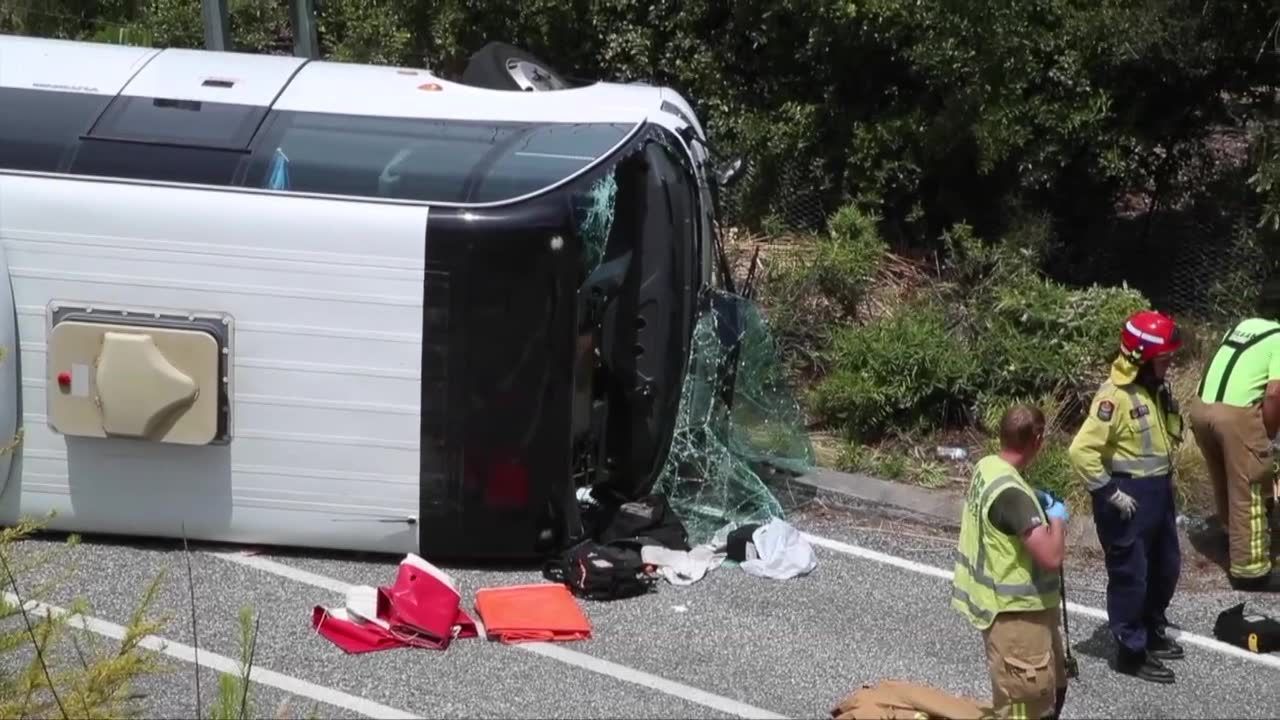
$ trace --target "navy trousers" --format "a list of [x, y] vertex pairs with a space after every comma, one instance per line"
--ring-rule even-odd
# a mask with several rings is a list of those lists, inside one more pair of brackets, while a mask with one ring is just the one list
[[1120, 489], [1134, 498], [1138, 506], [1133, 516], [1126, 520], [1117, 508], [1106, 500], [1113, 490], [1107, 488], [1092, 496], [1092, 505], [1098, 538], [1104, 550], [1107, 573], [1107, 607], [1110, 630], [1123, 651], [1135, 654], [1145, 652], [1149, 634], [1163, 631], [1169, 623], [1166, 614], [1180, 575], [1181, 559], [1171, 478], [1167, 476], [1144, 478], [1116, 477], [1112, 479]]

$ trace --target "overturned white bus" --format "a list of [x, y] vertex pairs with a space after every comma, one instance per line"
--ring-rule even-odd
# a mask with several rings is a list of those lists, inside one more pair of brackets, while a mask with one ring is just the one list
[[292, 57], [133, 47], [0, 36], [0, 437], [16, 440], [0, 461], [0, 523], [56, 511], [53, 529], [474, 558], [527, 557], [573, 522], [573, 488], [586, 480], [623, 498], [647, 491], [658, 475], [669, 445], [698, 293], [712, 282], [712, 185], [704, 134], [687, 102], [667, 88], [603, 83], [538, 92], [512, 92], [453, 82], [421, 70], [315, 61]]

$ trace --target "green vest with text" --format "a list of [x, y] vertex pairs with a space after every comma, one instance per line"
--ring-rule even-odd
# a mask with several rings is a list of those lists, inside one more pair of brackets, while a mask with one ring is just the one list
[[1032, 611], [1054, 608], [1059, 605], [1059, 575], [1045, 572], [1037, 566], [1019, 538], [1005, 534], [988, 521], [989, 509], [1000, 491], [1009, 488], [1026, 493], [1032, 500], [1042, 521], [1048, 522], [1033, 491], [1013, 466], [993, 454], [979, 461], [965, 501], [955, 561], [952, 606], [980, 630], [988, 628], [998, 613], [1014, 611]]
[[1205, 368], [1197, 394], [1203, 403], [1223, 403], [1238, 407], [1248, 407], [1261, 401], [1267, 384], [1280, 376], [1280, 323], [1260, 318], [1249, 318], [1240, 322], [1224, 335], [1219, 347]]

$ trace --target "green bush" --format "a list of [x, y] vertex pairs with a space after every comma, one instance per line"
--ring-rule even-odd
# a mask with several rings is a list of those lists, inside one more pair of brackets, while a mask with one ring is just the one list
[[1036, 395], [1009, 396], [994, 394], [988, 391], [980, 391], [975, 402], [975, 421], [978, 428], [994, 437], [998, 434], [1000, 422], [1007, 410], [1015, 404], [1028, 404], [1039, 408], [1045, 415], [1047, 427], [1051, 430], [1055, 429], [1063, 412], [1064, 406], [1058, 397], [1052, 391]]
[[785, 363], [793, 372], [806, 376], [821, 374], [826, 368], [822, 351], [829, 346], [833, 330], [856, 319], [888, 252], [878, 229], [879, 217], [848, 204], [832, 216], [828, 233], [794, 237], [791, 246], [767, 260], [767, 269], [761, 280], [761, 290], [769, 309], [769, 324]]
[[846, 205], [831, 217], [829, 234], [821, 238], [817, 244], [817, 254], [812, 269], [817, 289], [836, 303], [847, 317], [857, 317], [859, 304], [863, 301], [868, 287], [881, 267], [887, 249], [878, 229], [879, 217], [863, 211], [854, 205]]
[[[1149, 305], [1143, 294], [1125, 287], [1071, 288], [1041, 276], [1036, 269], [1040, 251], [1049, 241], [1042, 224], [1030, 223], [1016, 242], [987, 244], [965, 223], [951, 227], [943, 241], [950, 251], [947, 273], [952, 285], [933, 300], [904, 305], [889, 317], [836, 331], [825, 355], [828, 372], [811, 395], [811, 409], [819, 421], [838, 426], [850, 437], [872, 438], [891, 430], [939, 428], [949, 420], [974, 420], [990, 432], [998, 423], [1000, 413], [1014, 401], [1034, 401], [1060, 415], [1060, 406], [1079, 407], [1104, 376], [1116, 352], [1120, 330], [1127, 315]], [[875, 238], [874, 219], [851, 210], [832, 219], [833, 236]], [[841, 262], [816, 263], [814, 267], [843, 268], [854, 276], [863, 258], [880, 252], [872, 242], [848, 243]], [[819, 286], [828, 295], [845, 286]]]
[[1007, 396], [1033, 395], [1056, 389], [1077, 393], [1089, 391], [1116, 353], [1123, 322], [1131, 313], [1149, 306], [1142, 294], [1130, 289], [1097, 287], [1070, 289], [1044, 278], [1025, 275], [1015, 275], [1007, 280], [995, 282], [989, 298], [978, 298], [973, 303], [973, 343], [984, 369], [984, 391]]
[[1082, 511], [1079, 500], [1083, 496], [1084, 488], [1081, 482], [1077, 481], [1071, 470], [1068, 449], [1068, 444], [1056, 439], [1050, 439], [1043, 447], [1040, 454], [1026, 470], [1026, 479], [1032, 487], [1053, 492], [1067, 500], [1073, 513], [1078, 513]]
[[876, 436], [890, 429], [913, 429], [939, 425], [962, 409], [962, 403], [972, 385], [978, 367], [961, 338], [950, 328], [944, 307], [935, 300], [908, 305], [892, 316], [863, 325], [841, 329], [836, 333], [829, 353], [832, 370], [811, 393], [811, 408], [819, 420], [840, 426], [852, 437]]
[[801, 376], [813, 376], [822, 372], [824, 367], [823, 350], [829, 343], [832, 330], [843, 322], [833, 305], [825, 300], [817, 289], [811, 264], [802, 260], [787, 258], [771, 261], [760, 282], [760, 295], [768, 310], [768, 322], [776, 340], [781, 357], [792, 373]]
[[[1073, 515], [1083, 512], [1087, 514], [1089, 510], [1087, 506], [1088, 499], [1084, 485], [1075, 478], [1070, 467], [1069, 452], [1070, 439], [1059, 436], [1047, 438], [1038, 456], [1024, 472], [1024, 477], [1033, 488], [1046, 490], [1054, 493], [1066, 500]], [[1000, 450], [1000, 444], [997, 437], [987, 437], [982, 454], [997, 454]], [[979, 458], [972, 459], [975, 463]]]

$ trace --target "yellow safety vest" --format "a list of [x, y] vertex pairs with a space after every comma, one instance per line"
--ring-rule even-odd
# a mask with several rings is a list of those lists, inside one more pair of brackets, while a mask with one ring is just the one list
[[1069, 460], [1074, 473], [1091, 492], [1106, 486], [1115, 474], [1122, 474], [1137, 478], [1167, 476], [1172, 470], [1172, 456], [1183, 435], [1182, 421], [1177, 407], [1170, 396], [1170, 405], [1165, 407], [1143, 386], [1137, 383], [1119, 385], [1107, 380], [1094, 396], [1089, 413], [1069, 447]]
[[997, 614], [1010, 611], [1033, 611], [1059, 607], [1060, 577], [1038, 567], [1019, 538], [1011, 536], [992, 526], [988, 520], [989, 509], [1000, 491], [1011, 487], [1027, 494], [1032, 500], [1042, 521], [1048, 522], [1034, 492], [1014, 467], [996, 455], [984, 457], [977, 464], [965, 502], [955, 560], [951, 606], [980, 630], [990, 627]]

